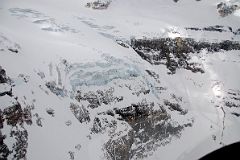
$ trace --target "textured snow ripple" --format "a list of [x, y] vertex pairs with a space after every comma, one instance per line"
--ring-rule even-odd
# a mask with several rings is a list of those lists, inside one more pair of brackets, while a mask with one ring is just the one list
[[0, 52], [3, 51], [8, 51], [18, 53], [21, 49], [20, 45], [12, 41], [6, 37], [4, 36], [0, 33]]
[[12, 14], [14, 16], [18, 16], [16, 17], [23, 18], [30, 17], [35, 18], [46, 17], [45, 15], [40, 12], [30, 9], [14, 8], [10, 8], [9, 10]]
[[41, 29], [45, 31], [56, 32], [65, 32], [78, 33], [79, 31], [64, 24], [65, 25], [57, 23], [55, 19], [48, 16], [38, 11], [31, 9], [14, 8], [10, 8], [9, 11], [12, 15], [17, 17], [21, 19], [21, 18], [25, 18], [29, 20], [33, 23], [39, 25]]

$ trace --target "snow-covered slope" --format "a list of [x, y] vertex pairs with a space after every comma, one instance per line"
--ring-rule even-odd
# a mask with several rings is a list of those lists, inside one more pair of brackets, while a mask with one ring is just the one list
[[240, 140], [240, 75], [240, 28], [239, 1], [201, 0], [176, 1], [172, 0], [37, 0], [0, 0], [0, 159], [58, 160], [75, 159], [97, 160], [102, 159], [169, 159], [197, 159], [214, 150]]

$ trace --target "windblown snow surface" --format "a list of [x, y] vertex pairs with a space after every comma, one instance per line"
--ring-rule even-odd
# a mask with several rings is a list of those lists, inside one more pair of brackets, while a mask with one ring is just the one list
[[190, 160], [197, 159], [212, 151], [240, 140], [240, 6], [239, 1], [209, 0], [103, 0], [98, 1], [90, 0], [0, 0], [0, 159], [57, 160], [98, 160], [102, 159], [115, 160], [141, 159], [172, 160], [179, 159]]

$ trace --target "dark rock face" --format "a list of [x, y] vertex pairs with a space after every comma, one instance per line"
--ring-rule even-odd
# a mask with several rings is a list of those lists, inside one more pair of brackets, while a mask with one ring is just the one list
[[107, 1], [103, 1], [103, 3], [101, 0], [97, 0], [91, 3], [87, 3], [86, 6], [88, 8], [90, 8], [98, 10], [107, 9], [111, 2], [111, 0]]
[[8, 50], [14, 53], [18, 53], [19, 51], [16, 49], [9, 48]]
[[129, 48], [129, 47], [124, 41], [120, 40], [116, 40], [117, 44], [118, 44], [123, 47], [125, 48]]
[[[31, 112], [32, 108], [30, 106], [22, 107], [20, 103], [17, 100], [15, 97], [16, 103], [13, 104], [9, 106], [4, 106], [4, 110], [0, 109], [0, 155], [0, 159], [7, 160], [10, 153], [13, 157], [13, 159], [26, 159], [26, 156], [28, 144], [28, 133], [24, 126], [25, 124], [30, 125], [32, 124], [32, 116]], [[5, 83], [9, 85], [10, 86], [11, 79], [7, 77], [5, 70], [0, 67], [0, 83]], [[11, 127], [11, 129], [9, 135], [3, 135], [1, 130], [4, 126], [5, 121], [7, 125]], [[10, 147], [6, 145], [5, 140], [7, 136], [9, 137], [7, 138], [12, 138], [16, 141], [13, 144], [11, 148]], [[11, 88], [11, 95], [0, 95], [1, 96], [8, 96], [14, 99], [14, 96]]]
[[21, 52], [21, 48], [20, 45], [14, 42], [8, 38], [4, 36], [0, 33], [0, 52], [3, 51], [6, 53], [8, 52], [11, 53], [15, 53], [13, 54], [19, 53]]
[[[7, 160], [8, 155], [11, 153], [11, 152], [8, 147], [4, 142], [4, 139], [6, 139], [6, 135], [3, 135], [1, 130], [3, 127], [4, 119], [5, 121], [4, 115], [2, 110], [0, 108], [0, 159]], [[0, 65], [0, 83], [7, 83], [8, 80], [7, 79], [6, 72]], [[0, 95], [0, 96], [4, 96], [6, 94], [4, 94]]]
[[3, 110], [3, 114], [8, 125], [15, 126], [18, 124], [22, 124], [23, 122], [23, 112], [21, 107], [20, 104], [15, 104], [17, 105], [14, 105]]
[[144, 101], [138, 104], [132, 104], [131, 106], [121, 109], [115, 109], [115, 113], [121, 116], [122, 119], [130, 123], [132, 121], [146, 117], [150, 115], [152, 110], [151, 109], [154, 105], [154, 103], [149, 104]]
[[[124, 116], [126, 120], [132, 128], [132, 130], [128, 132], [127, 136], [122, 137], [117, 139], [111, 140], [106, 143], [106, 148], [107, 152], [110, 157], [109, 159], [118, 159], [118, 160], [135, 158], [137, 159], [146, 158], [150, 152], [151, 152], [155, 149], [160, 146], [165, 145], [171, 141], [171, 137], [175, 136], [178, 137], [181, 135], [181, 131], [183, 130], [185, 126], [177, 125], [173, 125], [169, 120], [170, 116], [163, 111], [159, 110], [151, 113], [147, 116], [145, 113], [141, 114], [136, 118], [136, 111], [131, 111], [134, 113], [130, 113]], [[136, 147], [132, 148], [133, 143]], [[135, 113], [135, 116], [131, 116], [134, 115]]]
[[23, 116], [24, 122], [28, 125], [32, 125], [32, 112], [31, 111], [33, 110], [32, 106], [28, 106], [24, 108], [23, 111]]
[[235, 90], [231, 89], [232, 90], [228, 90], [227, 94], [228, 96], [224, 98], [224, 102], [225, 106], [231, 108], [240, 109], [240, 92], [239, 90]]
[[240, 113], [233, 112], [232, 114], [236, 116], [236, 117], [240, 117]]
[[220, 33], [224, 32], [228, 32], [233, 34], [234, 35], [240, 35], [240, 29], [233, 30], [233, 28], [229, 26], [216, 25], [214, 26], [210, 26], [201, 28], [195, 27], [187, 27], [184, 29], [188, 30], [197, 31], [201, 31], [216, 32], [220, 32]]
[[4, 128], [3, 127], [4, 118], [3, 115], [2, 110], [0, 110], [0, 129]]
[[95, 117], [93, 122], [93, 126], [91, 130], [93, 134], [94, 133], [103, 133], [107, 131], [108, 130], [110, 131], [108, 132], [113, 132], [113, 130], [115, 130], [117, 126], [117, 124], [116, 120], [110, 120], [110, 122], [107, 118], [103, 117]]
[[6, 75], [6, 71], [3, 69], [2, 68], [0, 65], [0, 83], [7, 83], [8, 80]]
[[35, 113], [34, 116], [35, 118], [36, 116], [36, 124], [40, 127], [44, 126], [42, 124], [42, 118], [37, 114], [39, 113]]
[[202, 28], [191, 27], [187, 27], [184, 29], [189, 30], [200, 31], [204, 31], [219, 32], [233, 32], [233, 31], [232, 27], [226, 26], [228, 27], [220, 25], [216, 25], [214, 26], [210, 26]]
[[[0, 92], [0, 96], [9, 95], [7, 96], [12, 96], [12, 88], [9, 88], [9, 90], [1, 91]], [[2, 83], [7, 85], [9, 84], [6, 83]], [[1, 83], [0, 82], [0, 84], [1, 84]]]
[[[11, 152], [8, 147], [4, 142], [4, 140], [6, 137], [4, 134], [3, 136], [1, 131], [0, 133], [0, 159], [4, 160], [8, 160], [7, 159], [8, 156]], [[2, 127], [1, 128], [2, 130]]]
[[4, 136], [1, 137], [2, 141], [1, 142], [1, 146], [2, 144], [3, 148], [1, 148], [3, 152], [3, 155], [7, 158], [8, 155], [13, 153], [14, 159], [25, 159], [26, 157], [27, 150], [28, 144], [28, 133], [26, 129], [24, 127], [24, 123], [30, 125], [32, 124], [32, 120], [31, 111], [26, 108], [22, 109], [20, 104], [16, 104], [3, 110], [3, 112], [1, 112], [1, 126], [3, 126], [2, 122], [3, 123], [5, 120], [7, 123], [7, 125], [12, 126], [11, 132], [10, 133], [10, 137], [14, 137], [16, 141], [11, 149], [8, 149], [7, 145], [3, 143]]
[[131, 147], [133, 143], [133, 131], [130, 131], [127, 135], [122, 137], [123, 138], [113, 139], [109, 140], [105, 145], [105, 148], [107, 152], [105, 155], [107, 159], [112, 160], [126, 160], [131, 159], [131, 152], [130, 154]]
[[76, 95], [76, 99], [80, 102], [82, 100], [88, 101], [89, 103], [88, 107], [93, 108], [98, 108], [96, 107], [100, 106], [100, 100], [98, 98], [97, 94], [94, 94], [96, 93], [89, 91], [91, 92], [85, 93], [82, 97], [81, 92], [78, 92], [77, 97]]
[[[164, 122], [160, 122], [155, 120], [156, 119], [149, 119], [141, 122], [136, 126], [134, 126], [134, 131], [135, 129], [134, 140], [135, 138], [134, 144], [138, 146], [135, 149], [131, 150], [131, 157], [133, 157], [136, 159], [140, 159], [145, 158], [148, 156], [148, 152], [151, 152], [157, 148], [157, 147], [166, 145], [170, 142], [172, 137], [179, 137], [181, 134], [181, 132], [184, 128], [184, 126], [178, 125], [175, 126], [169, 122], [163, 119]], [[141, 132], [144, 128], [145, 132]], [[145, 144], [146, 145], [141, 145], [141, 144]], [[158, 122], [160, 123], [155, 123]]]
[[114, 90], [115, 89], [111, 87], [111, 88], [101, 91], [103, 90], [98, 90], [95, 92], [90, 91], [86, 93], [82, 93], [81, 91], [78, 91], [75, 97], [75, 99], [79, 101], [79, 102], [84, 101], [88, 101], [89, 103], [88, 108], [92, 108], [93, 109], [98, 107], [102, 104], [108, 105], [109, 104], [115, 101], [117, 101], [118, 102], [123, 100], [123, 96], [117, 97], [113, 95]]
[[59, 96], [63, 97], [67, 95], [66, 90], [63, 88], [58, 87], [56, 83], [57, 82], [51, 81], [53, 82], [48, 82], [46, 83], [46, 87], [49, 88], [50, 91], [56, 95]]
[[240, 104], [237, 104], [233, 102], [226, 101], [225, 104], [226, 106], [232, 108], [230, 107], [235, 107], [236, 108], [240, 107]]
[[46, 111], [47, 113], [53, 117], [54, 117], [55, 113], [53, 109], [51, 108], [47, 108]]
[[182, 108], [178, 103], [173, 103], [167, 100], [165, 100], [164, 103], [167, 107], [168, 106], [171, 111], [177, 111], [181, 114], [183, 115], [187, 114], [187, 111], [183, 109]]
[[[118, 119], [122, 121], [122, 120], [128, 123], [131, 127], [131, 128], [126, 135], [118, 138], [114, 138], [109, 140], [105, 145], [106, 153], [106, 157], [109, 159], [115, 159], [119, 160], [126, 159], [138, 159], [147, 158], [148, 154], [160, 146], [165, 145], [170, 142], [172, 137], [178, 137], [181, 135], [181, 131], [186, 127], [192, 127], [192, 122], [182, 125], [177, 123], [173, 123], [170, 116], [164, 108], [165, 106], [160, 105], [158, 110], [153, 109], [155, 103], [150, 103], [144, 100], [137, 104], [133, 104], [129, 107], [118, 109], [114, 109], [114, 112], [108, 111], [109, 115], [113, 116], [118, 115]], [[101, 129], [103, 129], [107, 126], [108, 127], [114, 127], [114, 125], [109, 125], [113, 123], [108, 122], [102, 123], [102, 120], [96, 119], [96, 124], [95, 130], [101, 132]], [[180, 104], [177, 109], [180, 110]], [[182, 110], [179, 112], [183, 112]]]
[[236, 35], [240, 35], [240, 28], [238, 29], [233, 33]]
[[70, 160], [74, 160], [74, 152], [70, 151], [69, 150], [68, 154], [69, 152]]
[[26, 108], [22, 109], [21, 105], [18, 103], [14, 105], [4, 109], [2, 113], [3, 118], [4, 117], [3, 121], [5, 121], [5, 119], [8, 125], [15, 126], [19, 124], [19, 125], [23, 125], [24, 122], [30, 125], [32, 124], [32, 119], [31, 110], [30, 108]]
[[16, 143], [13, 144], [13, 148], [12, 148], [14, 151], [15, 152], [14, 157], [16, 159], [26, 159], [26, 156], [28, 144], [28, 134], [27, 130], [23, 129], [25, 130], [15, 130], [17, 131], [12, 130], [10, 134], [13, 138], [14, 136], [16, 140]]
[[89, 122], [90, 120], [89, 113], [87, 109], [83, 106], [80, 107], [78, 104], [71, 103], [70, 108], [74, 115], [79, 121], [81, 123], [85, 122]]
[[231, 50], [240, 50], [240, 42], [226, 40], [218, 43], [214, 42], [213, 43], [209, 42], [204, 42], [202, 41], [198, 42], [191, 38], [181, 38], [179, 37], [174, 39], [169, 38], [151, 39], [131, 39], [131, 45], [134, 50], [145, 60], [152, 64], [157, 65], [161, 64], [166, 65], [173, 75], [175, 73], [177, 68], [183, 68], [191, 71], [195, 73], [196, 72], [204, 73], [204, 71], [201, 66], [201, 65], [197, 63], [189, 62], [190, 58], [189, 53], [198, 53], [205, 48], [209, 52], [218, 52], [222, 50], [228, 51]]
[[202, 29], [205, 31], [211, 31], [222, 32], [226, 32], [226, 29], [225, 31], [223, 26], [215, 25], [217, 26], [213, 26], [205, 27]]
[[237, 5], [229, 5], [223, 2], [222, 2], [217, 5], [218, 13], [219, 13], [221, 17], [225, 17], [232, 14], [235, 10], [239, 9], [239, 6]]

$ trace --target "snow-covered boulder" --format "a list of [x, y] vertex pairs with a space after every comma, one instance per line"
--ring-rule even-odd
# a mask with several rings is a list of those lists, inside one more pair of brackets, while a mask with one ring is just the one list
[[91, 2], [88, 2], [86, 5], [86, 7], [99, 10], [106, 9], [107, 9], [111, 2], [111, 0], [95, 0]]
[[240, 6], [236, 4], [226, 3], [222, 2], [217, 5], [218, 13], [221, 15], [219, 16], [225, 17], [231, 14], [238, 9], [240, 9]]

